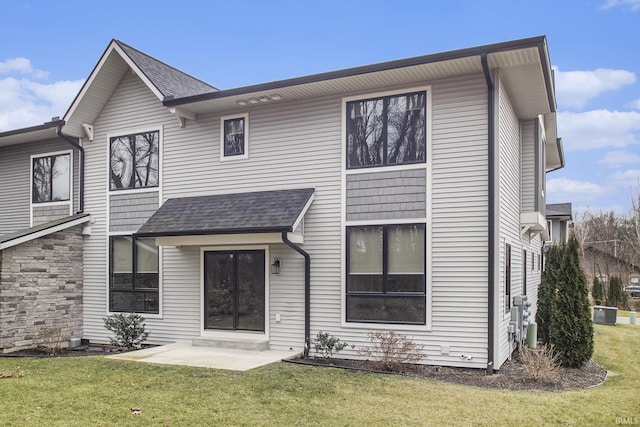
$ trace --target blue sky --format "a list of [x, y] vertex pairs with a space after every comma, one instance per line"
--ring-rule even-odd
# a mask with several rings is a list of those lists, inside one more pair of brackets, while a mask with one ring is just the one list
[[563, 137], [567, 167], [548, 175], [547, 195], [549, 203], [572, 202], [575, 210], [613, 210], [624, 215], [629, 211], [632, 191], [636, 191], [640, 178], [640, 0], [484, 1], [430, 1], [324, 0], [319, 2], [251, 0], [240, 2], [218, 1], [56, 1], [14, 1], [3, 3], [0, 34], [0, 132], [35, 125], [62, 115], [113, 37], [222, 89], [224, 89], [420, 55], [540, 35], [547, 35], [552, 64], [556, 70], [559, 136]]

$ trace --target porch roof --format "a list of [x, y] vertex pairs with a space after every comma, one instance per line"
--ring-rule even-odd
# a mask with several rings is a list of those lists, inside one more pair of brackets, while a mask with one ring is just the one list
[[77, 215], [68, 216], [35, 226], [0, 236], [0, 251], [22, 243], [60, 231], [64, 230], [77, 225], [85, 223], [90, 221], [90, 214], [75, 214]]
[[310, 188], [213, 195], [168, 199], [135, 234], [139, 237], [189, 236], [225, 234], [269, 233], [290, 232], [295, 230], [312, 202], [315, 189]]

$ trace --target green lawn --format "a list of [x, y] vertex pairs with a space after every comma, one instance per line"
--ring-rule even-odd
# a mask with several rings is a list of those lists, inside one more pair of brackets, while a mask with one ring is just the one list
[[[509, 392], [474, 388], [396, 376], [355, 373], [340, 370], [279, 363], [244, 373], [198, 368], [152, 365], [141, 363], [111, 360], [99, 357], [38, 359], [0, 358], [0, 372], [25, 372], [22, 378], [0, 378], [0, 426], [134, 426], [143, 425], [166, 426], [263, 425], [268, 426], [303, 425], [387, 425], [391, 426], [420, 425], [550, 425], [554, 424], [616, 426], [616, 417], [640, 419], [640, 366], [637, 362], [640, 349], [640, 327], [623, 325], [612, 327], [596, 325], [596, 359], [613, 373], [603, 386], [582, 390], [559, 392]], [[141, 415], [131, 414], [132, 407], [141, 409]]]

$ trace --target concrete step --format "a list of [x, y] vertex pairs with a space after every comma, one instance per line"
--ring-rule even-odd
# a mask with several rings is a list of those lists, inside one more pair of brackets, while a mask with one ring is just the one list
[[208, 347], [226, 349], [233, 349], [253, 351], [264, 351], [269, 349], [269, 344], [268, 340], [261, 339], [245, 338], [198, 338], [192, 340], [192, 345], [195, 347]]

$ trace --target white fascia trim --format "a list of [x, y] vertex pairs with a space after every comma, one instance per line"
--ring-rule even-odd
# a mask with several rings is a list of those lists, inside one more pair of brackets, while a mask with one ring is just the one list
[[304, 218], [304, 217], [306, 213], [313, 201], [315, 197], [315, 189], [314, 191], [309, 198], [309, 199], [294, 222], [292, 228], [292, 230], [297, 230], [298, 227]]
[[[175, 247], [188, 246], [217, 246], [265, 244], [278, 244], [282, 243], [282, 237], [281, 233], [249, 233], [245, 234], [224, 234], [212, 235], [190, 236], [177, 236], [155, 237], [157, 246], [171, 246]], [[288, 239], [294, 243], [299, 244], [304, 243], [302, 234], [297, 233], [288, 233]]]
[[78, 225], [91, 221], [91, 216], [87, 216], [71, 221], [33, 233], [14, 239], [8, 241], [0, 244], [0, 251], [20, 244], [64, 230], [72, 227]]

